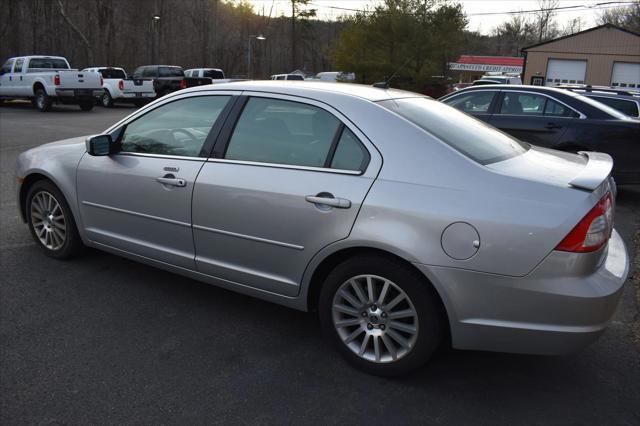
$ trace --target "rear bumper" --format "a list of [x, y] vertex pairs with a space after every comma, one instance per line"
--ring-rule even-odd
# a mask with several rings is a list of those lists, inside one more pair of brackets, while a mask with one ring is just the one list
[[92, 99], [93, 97], [102, 96], [104, 89], [56, 89], [55, 92], [57, 97], [67, 100], [76, 99], [81, 100]]
[[[597, 339], [606, 327], [616, 309], [628, 271], [629, 262], [626, 249], [620, 235], [614, 230], [607, 248], [595, 253], [579, 254], [554, 251], [531, 273], [523, 277], [509, 277], [451, 268], [442, 268], [416, 264], [431, 279], [442, 298], [446, 308], [451, 328], [452, 344], [454, 348], [535, 354], [565, 354], [581, 349]], [[594, 272], [584, 273], [593, 270], [594, 264], [598, 265]]]

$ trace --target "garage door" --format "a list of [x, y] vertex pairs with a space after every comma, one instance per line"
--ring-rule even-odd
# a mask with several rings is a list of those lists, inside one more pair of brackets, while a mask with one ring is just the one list
[[572, 60], [550, 59], [548, 61], [546, 77], [546, 86], [561, 84], [584, 84], [585, 81], [587, 61], [585, 60]]
[[611, 85], [615, 87], [623, 87], [640, 88], [640, 63], [632, 63], [614, 62]]

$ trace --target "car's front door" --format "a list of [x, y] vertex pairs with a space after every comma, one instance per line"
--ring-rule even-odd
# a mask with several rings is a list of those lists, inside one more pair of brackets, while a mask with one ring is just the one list
[[214, 95], [188, 96], [169, 101], [139, 116], [113, 132], [117, 153], [107, 156], [92, 156], [86, 153], [79, 164], [77, 177], [78, 199], [82, 222], [89, 239], [96, 243], [185, 268], [194, 269], [194, 251], [191, 227], [191, 199], [195, 181], [214, 139], [232, 97], [228, 95]]
[[193, 201], [193, 227], [198, 271], [226, 280], [266, 291], [289, 296], [297, 295], [303, 273], [311, 258], [325, 246], [348, 236], [363, 201], [381, 165], [381, 158], [362, 133], [350, 125], [339, 112], [324, 104], [286, 96], [257, 94], [241, 100], [246, 103], [234, 127], [226, 126], [214, 150], [214, 156], [203, 167], [196, 183]]
[[14, 91], [13, 82], [13, 76], [12, 72], [13, 66], [15, 59], [13, 58], [5, 62], [1, 69], [2, 73], [0, 76], [0, 96], [10, 96], [15, 95]]
[[503, 90], [495, 113], [491, 116], [489, 123], [519, 139], [539, 146], [553, 147], [572, 124], [573, 120], [578, 118], [579, 114], [569, 107], [556, 100], [544, 95], [532, 92], [523, 92], [511, 90]]

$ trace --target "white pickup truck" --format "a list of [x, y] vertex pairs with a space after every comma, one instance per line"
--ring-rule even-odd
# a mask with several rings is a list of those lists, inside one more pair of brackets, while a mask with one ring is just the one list
[[81, 70], [84, 72], [97, 73], [102, 76], [104, 93], [99, 97], [99, 102], [105, 107], [112, 107], [115, 102], [129, 102], [133, 103], [137, 106], [142, 106], [155, 98], [156, 94], [154, 88], [153, 79], [136, 79], [128, 78], [124, 69], [115, 67], [92, 67]]
[[100, 75], [93, 73], [86, 73], [70, 68], [68, 61], [64, 57], [48, 56], [25, 56], [11, 58], [5, 62], [0, 71], [0, 101], [10, 99], [30, 99], [40, 111], [49, 111], [53, 103], [76, 104], [84, 111], [92, 110], [94, 103], [94, 96], [102, 94], [102, 83]]

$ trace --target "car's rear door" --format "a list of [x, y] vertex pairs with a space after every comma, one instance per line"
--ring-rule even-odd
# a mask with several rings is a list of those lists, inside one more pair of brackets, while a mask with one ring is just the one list
[[469, 114], [486, 122], [490, 120], [492, 111], [497, 99], [499, 91], [494, 89], [484, 89], [480, 90], [475, 90], [463, 91], [460, 93], [449, 97], [442, 101], [446, 104]]
[[194, 250], [191, 226], [191, 199], [196, 177], [203, 165], [232, 99], [231, 93], [188, 95], [169, 100], [150, 111], [146, 111], [112, 133], [120, 152], [107, 156], [84, 155], [78, 167], [77, 179], [78, 199], [82, 223], [89, 239], [98, 244], [184, 268], [194, 269]]
[[381, 166], [381, 157], [362, 133], [350, 124], [342, 114], [329, 106], [315, 101], [288, 96], [254, 93], [245, 97], [232, 121], [226, 124], [212, 156], [199, 173], [193, 195], [193, 226], [197, 267], [200, 272], [233, 282], [270, 292], [290, 296], [297, 295], [303, 273], [311, 258], [323, 247], [348, 236], [363, 201]]
[[490, 118], [489, 123], [523, 141], [542, 146], [553, 147], [572, 124], [573, 120], [579, 118], [579, 114], [570, 107], [557, 100], [545, 95], [533, 92], [513, 90], [502, 90], [495, 112]]

